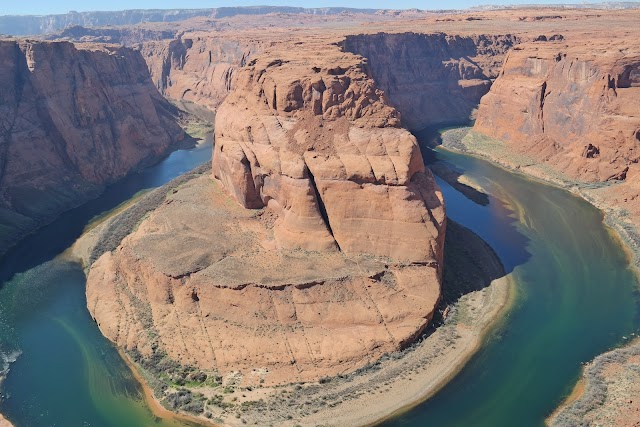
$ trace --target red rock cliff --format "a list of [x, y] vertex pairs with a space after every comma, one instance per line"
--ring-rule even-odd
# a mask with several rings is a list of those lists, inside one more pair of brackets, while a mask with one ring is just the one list
[[640, 156], [640, 51], [635, 47], [620, 48], [613, 39], [605, 42], [595, 39], [586, 46], [582, 43], [548, 42], [527, 43], [518, 46], [507, 56], [502, 71], [488, 94], [482, 99], [474, 129], [489, 136], [505, 141], [515, 148], [549, 165], [570, 178], [580, 181], [601, 181], [625, 178], [630, 167], [635, 168]]
[[361, 55], [367, 59], [367, 70], [394, 105], [402, 114], [403, 124], [411, 129], [419, 130], [434, 125], [466, 123], [470, 120], [482, 96], [486, 94], [499, 71], [505, 56], [511, 47], [519, 42], [519, 38], [513, 35], [476, 35], [472, 36], [450, 35], [442, 33], [426, 34], [409, 32], [396, 34], [379, 33], [347, 36], [341, 45], [345, 51]]
[[104, 185], [122, 177], [143, 162], [155, 159], [164, 154], [173, 142], [183, 137], [183, 132], [176, 122], [174, 108], [162, 98], [151, 82], [145, 63], [138, 52], [124, 48], [77, 48], [67, 42], [35, 42], [6, 40], [0, 42], [0, 206], [3, 230], [0, 236], [0, 250], [26, 232], [99, 191]]
[[142, 54], [147, 62], [151, 76], [158, 90], [169, 99], [196, 104], [213, 112], [230, 92], [234, 75], [237, 69], [245, 65], [251, 56], [262, 50], [261, 41], [246, 40], [236, 36], [215, 36], [203, 33], [189, 33], [173, 40], [153, 41], [145, 42], [141, 47]]

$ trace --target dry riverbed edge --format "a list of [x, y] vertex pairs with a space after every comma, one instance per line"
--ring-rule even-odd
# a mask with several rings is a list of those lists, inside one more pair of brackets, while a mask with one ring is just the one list
[[[224, 382], [216, 387], [191, 387], [190, 392], [206, 395], [206, 410], [202, 416], [181, 413], [177, 418], [228, 425], [276, 425], [291, 426], [302, 425], [317, 426], [370, 425], [407, 410], [430, 397], [455, 376], [478, 349], [486, 336], [503, 317], [512, 299], [514, 284], [513, 278], [509, 275], [496, 280], [483, 289], [466, 294], [450, 307], [449, 314], [442, 324], [403, 351], [386, 355], [380, 360], [353, 373], [324, 379], [317, 383], [297, 383], [286, 386], [248, 388], [230, 387]], [[71, 253], [87, 266], [105, 251], [114, 249], [122, 238], [135, 228], [145, 215], [161, 203], [165, 195], [178, 186], [209, 171], [207, 164], [167, 184], [140, 197], [139, 201], [126, 209], [116, 209], [112, 216], [106, 216], [83, 235], [72, 248]], [[152, 374], [133, 361], [130, 355], [122, 354], [145, 388], [145, 396], [155, 414], [161, 417], [172, 417], [171, 413], [164, 409], [151, 386], [154, 381]], [[503, 275], [496, 272], [492, 272], [495, 278]], [[489, 257], [496, 255], [479, 255]]]
[[[584, 366], [579, 380], [571, 392], [557, 409], [547, 418], [546, 423], [551, 426], [560, 427], [583, 425], [614, 425], [622, 427], [638, 427], [640, 416], [640, 338], [619, 348], [613, 349], [598, 356]], [[634, 223], [628, 219], [628, 215], [622, 208], [609, 204], [598, 194], [614, 184], [602, 183], [587, 183], [574, 181], [531, 158], [510, 148], [507, 144], [473, 131], [469, 127], [445, 130], [441, 135], [443, 148], [464, 153], [486, 160], [503, 168], [569, 191], [584, 199], [603, 212], [605, 225], [620, 241], [637, 275], [640, 276], [640, 236]]]

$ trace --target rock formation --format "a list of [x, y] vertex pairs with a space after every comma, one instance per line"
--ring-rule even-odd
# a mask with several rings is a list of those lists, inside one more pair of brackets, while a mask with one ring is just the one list
[[515, 35], [481, 35], [463, 36], [440, 33], [432, 34], [408, 33], [394, 34], [380, 33], [347, 36], [342, 44], [344, 50], [367, 57], [367, 69], [397, 109], [401, 112], [404, 125], [413, 130], [421, 130], [428, 126], [467, 123], [471, 120], [482, 96], [488, 92], [492, 82], [497, 76], [507, 52], [520, 40]]
[[105, 253], [90, 269], [87, 291], [88, 307], [105, 335], [119, 345], [149, 358], [162, 356], [228, 377], [239, 373], [242, 383], [278, 384], [312, 380], [353, 370], [411, 342], [426, 326], [439, 299], [445, 216], [441, 194], [429, 171], [425, 169], [416, 139], [400, 126], [400, 116], [364, 71], [363, 60], [328, 43], [310, 43], [305, 46], [286, 44], [270, 49], [240, 69], [234, 87], [216, 114], [216, 144], [212, 166], [215, 182], [204, 176], [178, 189], [112, 252]]
[[261, 51], [263, 42], [256, 40], [247, 40], [241, 37], [213, 36], [209, 34], [196, 33], [183, 35], [173, 40], [147, 41], [141, 47], [141, 52], [147, 63], [151, 76], [159, 91], [167, 98], [181, 102], [193, 103], [212, 112], [219, 106], [231, 90], [233, 78], [237, 69], [245, 65], [251, 56]]
[[39, 42], [0, 40], [0, 171], [0, 251], [37, 226], [94, 195], [107, 184], [123, 176], [140, 165], [158, 159], [176, 141], [185, 137], [176, 121], [176, 109], [162, 98], [151, 82], [146, 65], [139, 52], [124, 48], [91, 47], [77, 48], [67, 42]]
[[511, 147], [549, 165], [569, 178], [578, 181], [624, 180], [630, 167], [636, 168], [640, 155], [640, 50], [633, 46], [620, 49], [617, 41], [594, 39], [587, 45], [563, 41], [519, 44], [507, 57], [503, 69], [488, 94], [482, 99], [474, 129], [481, 133], [509, 143]]

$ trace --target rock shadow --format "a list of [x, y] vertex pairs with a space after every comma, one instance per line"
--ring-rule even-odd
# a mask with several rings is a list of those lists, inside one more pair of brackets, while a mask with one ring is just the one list
[[481, 290], [490, 285], [491, 282], [506, 275], [505, 267], [496, 253], [485, 241], [472, 231], [448, 218], [444, 251], [444, 268], [441, 301], [441, 305], [445, 307], [456, 302], [462, 295]]
[[431, 127], [414, 133], [419, 143], [425, 164], [432, 172], [435, 175], [442, 179], [470, 200], [482, 206], [487, 206], [490, 199], [488, 195], [480, 190], [475, 188], [464, 182], [463, 173], [459, 171], [447, 164], [438, 161], [434, 148], [442, 144], [440, 129]]

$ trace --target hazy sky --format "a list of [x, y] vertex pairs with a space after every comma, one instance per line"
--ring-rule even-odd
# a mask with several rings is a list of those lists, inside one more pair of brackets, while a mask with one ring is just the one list
[[[455, 0], [443, 1], [421, 0], [314, 0], [296, 1], [278, 0], [274, 1], [266, 0], [246, 0], [240, 1], [222, 0], [84, 0], [0, 0], [0, 15], [15, 14], [42, 14], [65, 13], [71, 10], [80, 11], [109, 10], [139, 9], [196, 8], [205, 8], [225, 6], [266, 5], [281, 5], [307, 7], [344, 6], [359, 8], [380, 8], [399, 9], [404, 8], [439, 9], [464, 8], [480, 4], [551, 3], [561, 3], [563, 0]], [[574, 0], [564, 0], [568, 3], [578, 1]]]

